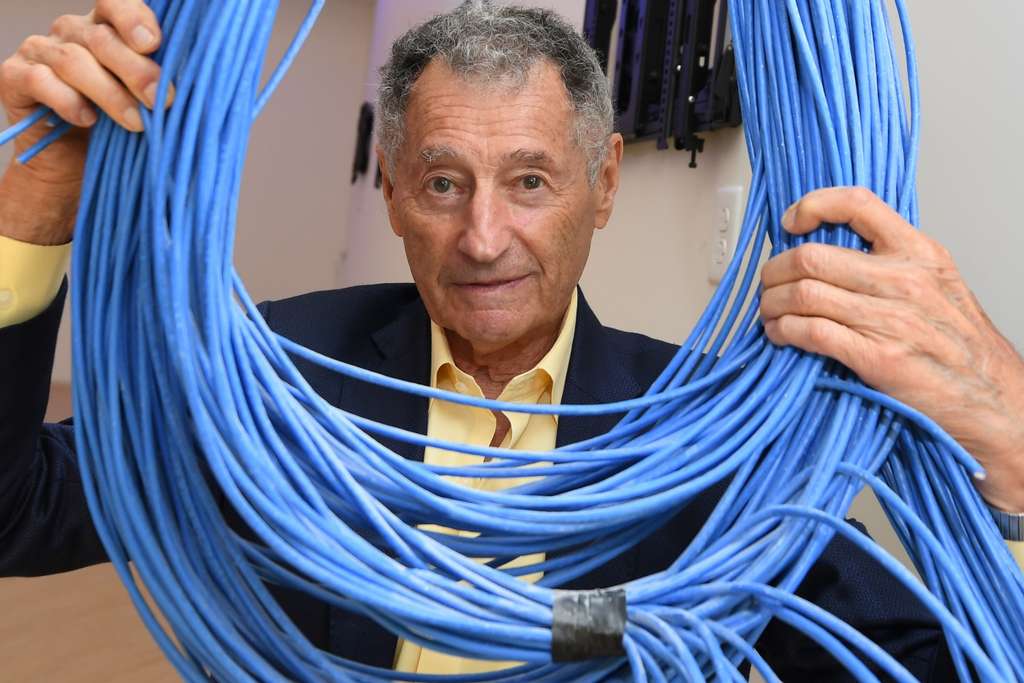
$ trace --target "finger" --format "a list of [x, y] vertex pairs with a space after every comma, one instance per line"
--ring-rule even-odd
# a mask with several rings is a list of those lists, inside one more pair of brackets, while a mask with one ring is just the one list
[[859, 235], [872, 244], [876, 252], [890, 252], [904, 250], [910, 245], [915, 245], [921, 236], [916, 229], [871, 191], [860, 187], [841, 187], [816, 190], [806, 195], [787, 210], [783, 218], [783, 228], [794, 234], [806, 234], [818, 228], [822, 223], [847, 224]]
[[824, 318], [788, 315], [764, 323], [765, 332], [770, 341], [779, 346], [790, 346], [835, 359], [859, 375], [864, 375], [865, 364], [870, 356], [868, 352], [869, 341], [855, 331], [832, 320]]
[[[105, 23], [97, 24], [82, 17], [63, 17], [54, 23], [53, 32], [66, 42], [73, 42], [89, 49], [100, 64], [109, 71], [127, 87], [133, 96], [151, 108], [155, 107], [155, 103], [161, 70], [156, 62], [140, 54], [127, 44], [113, 27]], [[169, 106], [173, 99], [173, 88], [170, 89], [165, 105]]]
[[874, 257], [857, 250], [819, 243], [807, 243], [785, 251], [769, 260], [763, 265], [761, 273], [762, 284], [766, 289], [786, 283], [809, 278], [828, 282], [852, 291], [864, 291], [868, 280], [877, 274]]
[[846, 326], [861, 329], [871, 328], [879, 317], [879, 309], [885, 307], [885, 302], [862, 294], [854, 293], [821, 281], [806, 279], [766, 289], [762, 294], [761, 303], [761, 316], [764, 321], [774, 320], [789, 315], [817, 317], [829, 319]]
[[162, 39], [162, 33], [155, 14], [142, 0], [98, 0], [93, 15], [96, 23], [108, 23], [115, 29], [125, 43], [141, 54], [150, 54], [158, 49]]
[[29, 61], [49, 66], [58, 77], [98, 106], [117, 122], [128, 130], [140, 132], [144, 129], [138, 107], [138, 102], [125, 86], [100, 64], [87, 48], [75, 43], [65, 43], [53, 38], [28, 39], [22, 46], [25, 55]]
[[89, 127], [96, 123], [97, 117], [92, 105], [79, 93], [57, 77], [50, 67], [43, 64], [31, 64], [20, 59], [11, 59], [3, 64], [3, 73], [0, 77], [0, 82], [10, 84], [9, 92], [23, 93], [24, 100], [12, 102], [13, 106], [28, 109], [40, 104], [46, 105], [65, 121], [81, 127]]
[[807, 243], [784, 252], [766, 262], [762, 268], [761, 276], [763, 288], [767, 289], [787, 283], [808, 279], [823, 281], [849, 291], [887, 299], [911, 300], [920, 297], [922, 288], [919, 272], [915, 270], [912, 263], [902, 259], [897, 260], [883, 255], [867, 254], [858, 250], [817, 243]]

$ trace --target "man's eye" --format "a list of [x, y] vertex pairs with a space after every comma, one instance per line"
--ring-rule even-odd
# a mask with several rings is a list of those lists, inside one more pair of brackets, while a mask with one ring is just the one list
[[431, 187], [434, 192], [441, 194], [446, 194], [453, 188], [453, 184], [450, 179], [443, 177], [436, 177], [431, 182]]
[[522, 185], [525, 190], [536, 190], [542, 187], [544, 183], [543, 179], [536, 175], [529, 175], [522, 178]]

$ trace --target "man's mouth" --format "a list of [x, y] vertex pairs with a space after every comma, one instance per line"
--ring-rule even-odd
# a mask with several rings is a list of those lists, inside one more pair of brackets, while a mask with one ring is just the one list
[[499, 278], [458, 283], [458, 286], [473, 291], [483, 292], [490, 291], [498, 291], [504, 289], [511, 289], [525, 280], [527, 276], [521, 276], [512, 278]]

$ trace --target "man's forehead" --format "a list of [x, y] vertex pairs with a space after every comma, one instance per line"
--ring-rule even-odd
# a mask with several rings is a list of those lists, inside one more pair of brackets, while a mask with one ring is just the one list
[[425, 68], [413, 84], [408, 97], [406, 113], [407, 119], [431, 118], [445, 114], [454, 106], [505, 111], [517, 98], [525, 97], [527, 106], [544, 108], [548, 118], [574, 114], [574, 110], [559, 70], [550, 62], [540, 60], [532, 65], [527, 72], [519, 74], [491, 75], [456, 71], [440, 58], [435, 58]]
[[455, 73], [444, 62], [432, 62], [420, 76], [411, 95], [406, 116], [405, 141], [410, 161], [428, 166], [444, 163], [474, 163], [482, 161], [495, 165], [527, 164], [552, 167], [571, 154], [567, 148], [575, 130], [573, 112], [563, 87], [563, 98], [552, 97], [553, 85], [561, 86], [561, 75], [549, 65], [535, 65], [531, 78], [516, 88], [498, 87]]
[[532, 83], [543, 83], [548, 86], [557, 83], [562, 84], [561, 68], [551, 60], [544, 58], [536, 59], [522, 70], [486, 71], [477, 70], [467, 66], [455, 68], [443, 57], [437, 56], [430, 60], [415, 79], [411, 88], [410, 97], [414, 97], [417, 91], [422, 88], [424, 83], [443, 83], [462, 92], [467, 88], [493, 92], [515, 93]]

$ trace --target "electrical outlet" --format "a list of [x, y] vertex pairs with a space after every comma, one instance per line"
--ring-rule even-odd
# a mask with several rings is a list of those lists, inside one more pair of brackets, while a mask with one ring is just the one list
[[710, 222], [709, 245], [708, 278], [713, 285], [719, 283], [735, 253], [742, 221], [744, 187], [739, 186], [725, 186], [717, 189]]

